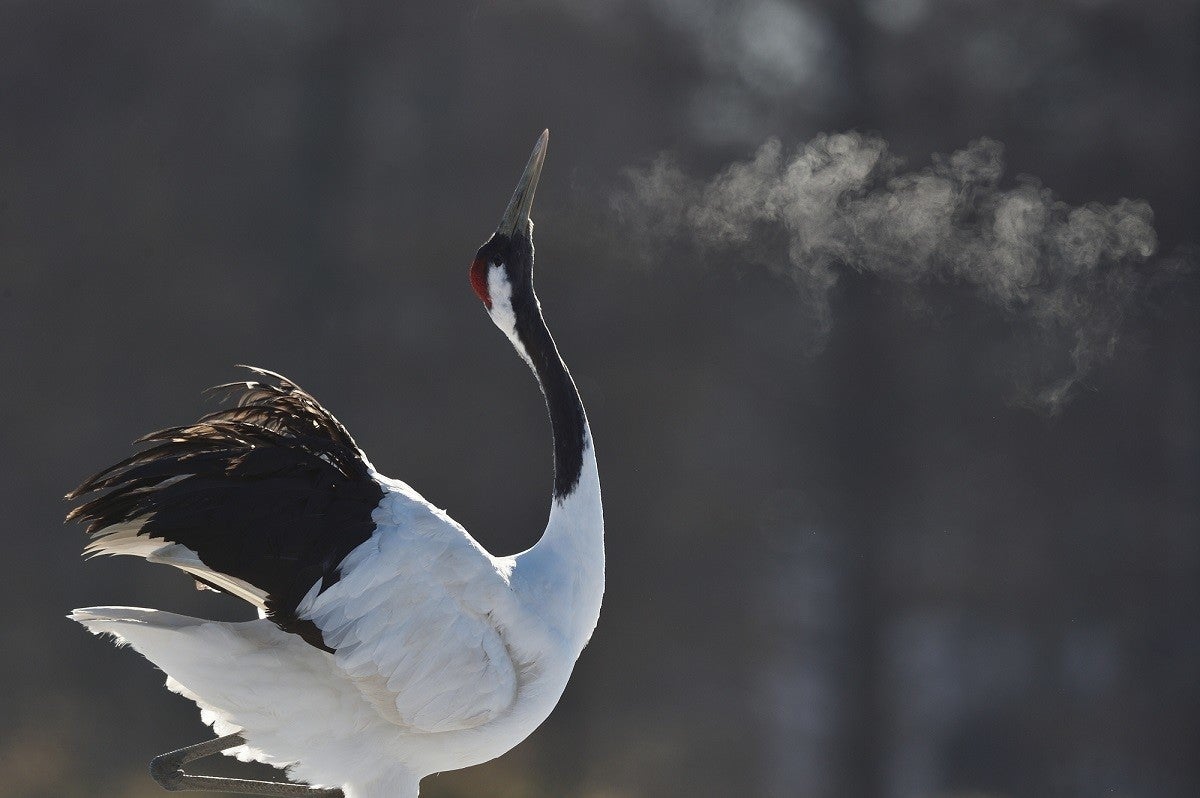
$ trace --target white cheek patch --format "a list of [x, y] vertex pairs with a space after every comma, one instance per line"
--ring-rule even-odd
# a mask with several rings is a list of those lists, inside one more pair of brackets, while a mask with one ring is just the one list
[[516, 332], [516, 320], [511, 301], [512, 287], [504, 267], [494, 264], [489, 264], [487, 279], [488, 294], [491, 301], [490, 316], [497, 327], [506, 334], [519, 354], [532, 369], [532, 362]]

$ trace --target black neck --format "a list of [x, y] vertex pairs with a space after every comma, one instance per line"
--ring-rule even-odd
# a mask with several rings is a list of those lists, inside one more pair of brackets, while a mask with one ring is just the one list
[[572, 493], [578, 484], [582, 470], [584, 449], [587, 444], [587, 425], [585, 411], [573, 380], [560, 356], [542, 315], [539, 303], [531, 287], [512, 298], [517, 333], [528, 354], [545, 397], [552, 425], [554, 446], [554, 499], [560, 500]]

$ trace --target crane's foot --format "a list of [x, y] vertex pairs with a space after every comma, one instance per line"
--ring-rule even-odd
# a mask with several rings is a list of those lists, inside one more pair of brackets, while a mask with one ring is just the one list
[[244, 738], [236, 733], [164, 753], [154, 758], [150, 765], [150, 773], [157, 783], [167, 791], [209, 791], [253, 795], [280, 796], [300, 798], [345, 798], [341, 789], [317, 789], [290, 783], [192, 775], [184, 772], [181, 768], [187, 763], [218, 754], [226, 750], [245, 744]]

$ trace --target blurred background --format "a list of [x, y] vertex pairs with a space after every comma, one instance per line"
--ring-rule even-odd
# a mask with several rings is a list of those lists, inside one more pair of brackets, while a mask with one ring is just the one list
[[212, 410], [200, 389], [238, 377], [236, 362], [285, 372], [337, 413], [382, 471], [405, 479], [499, 554], [531, 546], [545, 522], [551, 473], [549, 429], [537, 388], [467, 287], [467, 263], [495, 225], [538, 132], [554, 131], [536, 209], [540, 299], [590, 411], [600, 456], [608, 522], [608, 590], [602, 621], [557, 711], [528, 741], [492, 764], [427, 779], [423, 796], [520, 798], [747, 795], [810, 798], [1178, 797], [1200, 795], [1200, 285], [1183, 269], [1127, 306], [1117, 343], [1056, 416], [1014, 402], [1012, 369], [1029, 346], [1006, 312], [947, 280], [914, 289], [844, 270], [831, 295], [831, 329], [817, 346], [795, 285], [730, 249], [699, 259], [686, 247], [647, 251], [612, 208], [629, 177], [666, 150], [695, 175], [710, 176], [775, 135], [790, 148], [823, 131], [872, 130], [916, 168], [983, 135], [1003, 142], [1010, 175], [1033, 174], [1070, 204], [1141, 197], [1154, 208], [1160, 253], [1172, 258], [1200, 239], [1200, 5], [1194, 0], [627, 0], [410, 3], [235, 0], [0, 4], [0, 383], [5, 621], [0, 627], [0, 796], [159, 796], [144, 770], [152, 755], [208, 736], [193, 706], [162, 689], [163, 674], [63, 619], [71, 607], [126, 603], [231, 620], [249, 615], [238, 601], [193, 589], [185, 575], [122, 558], [83, 563], [81, 529], [62, 527], [63, 493], [126, 452], [135, 436]]

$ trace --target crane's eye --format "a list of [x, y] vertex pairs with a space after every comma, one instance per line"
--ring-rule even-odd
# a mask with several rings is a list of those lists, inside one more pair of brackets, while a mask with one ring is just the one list
[[488, 262], [483, 258], [475, 258], [470, 266], [469, 275], [472, 288], [488, 310], [492, 309], [492, 303], [488, 289]]

